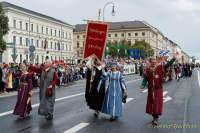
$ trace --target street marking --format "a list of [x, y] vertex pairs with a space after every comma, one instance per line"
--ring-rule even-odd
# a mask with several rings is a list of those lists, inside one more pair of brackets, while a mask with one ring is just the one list
[[55, 101], [61, 101], [62, 100], [71, 98], [83, 95], [85, 94], [83, 91], [82, 93], [76, 94], [69, 96], [64, 97], [56, 99]]
[[[126, 104], [127, 103], [135, 99], [136, 98], [127, 98], [126, 100]], [[125, 103], [122, 104], [125, 105]]]
[[[90, 124], [88, 123], [81, 123], [63, 132], [64, 133], [75, 133], [80, 130], [88, 126]], [[136, 98], [127, 98], [126, 103], [127, 103], [135, 99]], [[124, 106], [124, 103], [123, 104]]]
[[141, 78], [133, 80], [131, 80], [126, 82], [124, 82], [128, 84], [133, 82], [141, 80]]
[[136, 98], [127, 98], [126, 102], [128, 103], [129, 102], [135, 99]]
[[[188, 105], [188, 100], [186, 98], [185, 100], [184, 113], [184, 114], [183, 126], [186, 126], [187, 119]], [[186, 133], [186, 128], [183, 128], [182, 133]]]
[[[15, 96], [19, 93], [17, 91], [15, 92], [8, 94], [10, 93], [8, 93], [4, 95], [0, 96], [0, 98], [4, 98], [8, 97]], [[35, 90], [33, 90], [33, 94], [39, 92], [39, 89]]]
[[146, 89], [141, 92], [144, 93], [145, 93], [149, 90], [147, 89]]
[[0, 114], [0, 117], [14, 113], [13, 112], [13, 110], [9, 111], [8, 111]]
[[164, 91], [163, 94], [163, 98], [168, 92], [168, 91]]
[[[59, 98], [55, 100], [56, 102], [59, 101], [71, 98], [79, 96], [86, 94], [82, 92], [83, 93], [80, 93], [68, 96]], [[12, 110], [2, 113], [0, 113], [0, 117], [8, 115], [13, 113], [14, 110]], [[39, 105], [39, 103], [32, 105], [32, 108], [38, 107]]]
[[173, 99], [169, 96], [165, 97], [167, 98], [162, 98], [164, 99], [164, 103]]
[[64, 133], [75, 133], [80, 130], [88, 126], [90, 124], [88, 123], [81, 123], [63, 132]]
[[198, 71], [198, 78], [199, 88], [200, 86], [200, 71]]
[[[64, 97], [59, 98], [55, 100], [56, 102], [67, 99], [79, 96], [86, 94], [83, 92], [80, 93], [76, 94]], [[6, 112], [0, 113], [0, 117], [8, 115], [13, 113], [14, 110], [11, 110]], [[137, 79], [135, 80], [128, 81], [125, 83], [129, 83], [134, 82], [142, 79]], [[39, 103], [35, 104], [34, 105], [33, 103], [32, 108], [34, 108], [39, 106]], [[134, 99], [129, 99], [130, 101]]]

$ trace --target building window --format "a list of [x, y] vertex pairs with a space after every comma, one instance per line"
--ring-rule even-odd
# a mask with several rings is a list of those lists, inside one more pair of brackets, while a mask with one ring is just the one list
[[16, 20], [14, 18], [13, 23], [13, 27], [16, 28]]
[[66, 45], [66, 51], [68, 51], [68, 45]]
[[22, 45], [22, 37], [20, 37], [20, 45]]
[[30, 45], [29, 44], [29, 40], [30, 39], [26, 38], [26, 46]]
[[57, 35], [57, 31], [55, 29], [55, 37]]
[[23, 59], [22, 58], [22, 54], [20, 54], [20, 62], [21, 64]]
[[31, 30], [33, 33], [33, 24], [31, 24]]
[[59, 38], [60, 36], [60, 29], [59, 31]]
[[117, 34], [115, 34], [115, 37], [117, 37]]
[[66, 40], [68, 36], [68, 35], [66, 31]]
[[16, 36], [13, 36], [13, 45], [16, 45]]
[[51, 35], [52, 37], [52, 28], [50, 33]]
[[37, 24], [37, 28], [36, 29], [38, 34], [39, 30], [39, 26]]
[[42, 56], [42, 64], [44, 61], [44, 56]]
[[62, 32], [62, 38], [64, 38], [64, 32]]
[[71, 39], [71, 33], [69, 33], [69, 39]]
[[26, 55], [26, 59], [28, 62], [28, 55]]
[[57, 45], [55, 41], [54, 49], [56, 50], [56, 45]]
[[44, 41], [42, 39], [42, 46], [40, 47], [44, 48]]
[[77, 53], [78, 58], [80, 54], [78, 50]]
[[138, 33], [135, 33], [135, 36], [138, 36]]
[[71, 51], [71, 45], [69, 45], [69, 51]]
[[154, 38], [154, 33], [152, 33], [152, 38]]
[[26, 31], [28, 31], [28, 23], [26, 23]]
[[43, 35], [44, 28], [43, 30], [43, 25], [41, 28], [41, 32]]
[[36, 59], [38, 64], [39, 62], [39, 55], [38, 54]]
[[31, 39], [31, 45], [34, 45], [34, 41], [35, 40]]
[[64, 44], [62, 44], [62, 50], [64, 50]]
[[128, 33], [128, 36], [131, 36], [131, 33]]
[[131, 40], [128, 40], [128, 45], [131, 45]]
[[79, 46], [79, 42], [77, 42], [77, 48], [81, 47]]
[[83, 35], [83, 38], [85, 38], [85, 35]]
[[18, 22], [20, 23], [20, 29], [22, 29], [22, 21]]
[[108, 34], [108, 37], [111, 37], [111, 34]]
[[142, 32], [142, 36], [145, 36], [145, 32]]
[[80, 38], [78, 34], [77, 37], [78, 40]]
[[124, 33], [121, 33], [121, 36], [124, 37]]
[[46, 28], [46, 33], [48, 36], [48, 28]]
[[36, 47], [39, 47], [39, 40], [37, 40], [36, 43]]
[[52, 47], [53, 43], [51, 41], [51, 49], [53, 49], [53, 45]]

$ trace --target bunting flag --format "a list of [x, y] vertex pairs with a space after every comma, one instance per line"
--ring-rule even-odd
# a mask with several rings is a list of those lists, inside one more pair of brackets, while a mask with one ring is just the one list
[[159, 53], [160, 56], [167, 56], [170, 51], [168, 50], [161, 50]]

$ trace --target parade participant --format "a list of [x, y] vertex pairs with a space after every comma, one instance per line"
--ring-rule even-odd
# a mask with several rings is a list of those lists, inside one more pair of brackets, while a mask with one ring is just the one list
[[99, 111], [101, 111], [104, 98], [105, 92], [105, 84], [102, 84], [99, 88], [99, 90], [97, 89], [100, 81], [101, 79], [102, 73], [102, 69], [100, 65], [100, 64], [97, 59], [95, 59], [91, 58], [87, 63], [87, 69], [86, 82], [86, 86], [85, 95], [86, 101], [90, 109], [94, 110], [95, 111], [94, 116], [97, 117], [98, 117], [99, 113]]
[[150, 58], [150, 66], [146, 68], [145, 72], [144, 73], [144, 78], [142, 82], [141, 89], [141, 93], [147, 84], [148, 81], [148, 94], [146, 108], [146, 113], [152, 115], [153, 118], [152, 125], [158, 125], [158, 119], [161, 114], [162, 116], [163, 106], [163, 88], [164, 70], [165, 70], [171, 66], [175, 60], [175, 58], [174, 58], [167, 63], [168, 64], [163, 65], [160, 63], [158, 63], [155, 57], [151, 57], [153, 58]]
[[32, 79], [33, 73], [28, 73], [27, 68], [25, 64], [21, 64], [20, 67], [21, 72], [19, 82], [18, 94], [17, 98], [17, 102], [15, 106], [14, 112], [13, 113], [14, 115], [18, 115], [23, 118], [24, 118], [29, 115], [32, 109], [31, 104], [32, 88], [33, 88]]
[[105, 98], [103, 103], [102, 112], [103, 113], [110, 115], [110, 121], [113, 121], [117, 119], [117, 118], [122, 116], [122, 107], [123, 97], [127, 97], [127, 89], [125, 83], [123, 79], [122, 74], [120, 71], [117, 71], [117, 64], [113, 62], [111, 70], [108, 75], [109, 81], [108, 89], [106, 91]]
[[7, 76], [7, 89], [6, 87], [7, 92], [8, 92], [12, 91], [13, 87], [13, 75], [11, 70], [9, 69], [8, 68], [7, 74], [6, 78]]
[[180, 75], [181, 71], [179, 66], [178, 63], [175, 67], [175, 73], [177, 81], [179, 81], [180, 77]]
[[39, 85], [40, 91], [40, 103], [38, 111], [39, 115], [44, 115], [47, 120], [51, 120], [53, 119], [53, 115], [55, 100], [55, 86], [57, 82], [58, 76], [56, 72], [55, 71], [55, 67], [54, 69], [50, 60], [49, 62], [49, 57], [47, 56], [45, 60], [44, 66], [42, 67], [35, 67], [31, 65], [29, 68], [30, 70], [34, 72], [39, 73], [41, 74], [40, 79], [40, 87]]
[[4, 90], [4, 86], [3, 77], [2, 65], [0, 63], [0, 92], [1, 94]]

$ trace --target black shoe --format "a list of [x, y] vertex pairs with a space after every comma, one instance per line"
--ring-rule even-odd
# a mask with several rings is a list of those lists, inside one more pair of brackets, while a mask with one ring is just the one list
[[95, 112], [94, 115], [97, 119], [99, 115], [99, 112]]
[[53, 115], [49, 114], [45, 116], [46, 120], [52, 120], [53, 119]]
[[159, 125], [158, 120], [159, 119], [154, 119], [152, 122], [153, 127], [154, 126], [158, 126]]
[[112, 116], [110, 119], [111, 122], [116, 120], [117, 118]]

